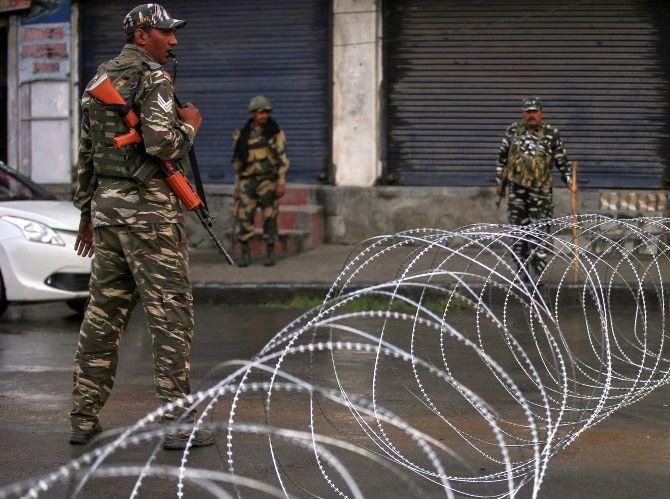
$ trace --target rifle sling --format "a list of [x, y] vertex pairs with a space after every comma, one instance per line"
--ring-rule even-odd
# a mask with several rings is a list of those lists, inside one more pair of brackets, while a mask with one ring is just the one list
[[198, 195], [202, 201], [206, 210], [208, 210], [207, 202], [199, 169], [196, 154], [193, 145], [189, 151], [188, 156], [193, 176], [196, 189]]
[[[203, 202], [204, 207], [208, 212], [208, 206], [198, 165], [194, 146], [192, 146], [188, 153], [189, 162], [193, 176], [197, 194]], [[175, 92], [174, 97], [175, 101], [180, 108], [183, 107]]]

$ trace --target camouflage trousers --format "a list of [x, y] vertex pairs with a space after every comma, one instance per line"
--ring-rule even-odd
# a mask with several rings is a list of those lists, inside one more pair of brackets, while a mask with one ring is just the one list
[[[80, 331], [74, 363], [73, 409], [70, 415], [73, 430], [89, 431], [97, 425], [99, 414], [112, 391], [118, 362], [118, 348], [132, 311], [139, 297], [147, 319], [152, 346], [156, 394], [161, 403], [173, 401], [190, 392], [190, 365], [189, 360], [194, 324], [193, 301], [188, 272], [187, 240], [183, 224], [165, 224], [112, 225], [94, 228], [94, 258], [90, 286], [90, 297]], [[163, 418], [169, 422], [184, 413], [184, 406], [180, 406]]]
[[[548, 223], [536, 225], [536, 230], [547, 233], [551, 230], [548, 221], [552, 218], [553, 211], [552, 194], [551, 190], [547, 191], [531, 188], [527, 188], [511, 182], [508, 188], [508, 219], [510, 224], [526, 226], [534, 222], [543, 221]], [[532, 232], [516, 240], [513, 244], [513, 251], [517, 258], [525, 265], [526, 262], [530, 263], [539, 275], [546, 267], [547, 251], [545, 245], [540, 244], [541, 234]]]
[[269, 244], [274, 244], [278, 234], [277, 221], [279, 211], [278, 206], [278, 200], [275, 194], [277, 187], [276, 180], [268, 178], [245, 177], [239, 179], [238, 214], [237, 218], [238, 228], [238, 240], [244, 243], [253, 237], [255, 228], [254, 221], [256, 209], [260, 207], [263, 221], [263, 238]]

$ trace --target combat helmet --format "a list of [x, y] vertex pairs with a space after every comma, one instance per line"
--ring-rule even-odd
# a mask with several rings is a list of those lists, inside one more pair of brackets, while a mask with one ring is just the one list
[[266, 97], [262, 95], [257, 95], [252, 98], [249, 102], [248, 109], [251, 112], [259, 110], [271, 111], [273, 108], [272, 102]]

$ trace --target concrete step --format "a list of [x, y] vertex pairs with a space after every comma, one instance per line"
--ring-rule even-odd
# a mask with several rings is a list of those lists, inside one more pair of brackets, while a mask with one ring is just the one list
[[[278, 220], [278, 230], [319, 230], [319, 226], [323, 226], [324, 220], [324, 216], [323, 207], [316, 205], [305, 205], [303, 206], [295, 205], [280, 206]], [[261, 210], [257, 210], [255, 214], [254, 225], [258, 228], [262, 228], [263, 222]]]
[[[296, 254], [313, 248], [312, 240], [310, 232], [297, 230], [286, 230], [279, 233], [275, 246], [275, 253], [280, 254]], [[260, 256], [266, 254], [266, 245], [262, 238], [262, 229], [256, 229], [254, 235], [249, 243], [250, 251], [253, 256]], [[236, 243], [234, 249], [237, 258], [241, 253], [241, 245]]]
[[280, 206], [300, 205], [316, 205], [316, 192], [312, 185], [304, 184], [291, 184], [286, 184], [286, 193], [279, 201]]
[[[287, 184], [285, 196], [281, 198], [279, 204], [278, 228], [279, 234], [275, 249], [278, 254], [295, 254], [323, 245], [325, 238], [325, 220], [324, 209], [316, 203], [316, 192], [313, 186], [302, 184]], [[250, 243], [250, 250], [253, 256], [266, 255], [266, 246], [262, 239], [262, 215], [259, 208], [254, 215], [255, 234]], [[232, 241], [233, 235], [233, 229], [231, 225], [226, 228], [225, 235], [228, 241]], [[235, 243], [235, 251], [238, 256], [241, 250], [239, 243]]]

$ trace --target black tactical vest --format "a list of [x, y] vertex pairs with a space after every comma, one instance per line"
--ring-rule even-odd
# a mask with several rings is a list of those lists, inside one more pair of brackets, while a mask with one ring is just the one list
[[545, 135], [548, 125], [540, 124], [537, 131], [535, 149], [535, 153], [531, 155], [522, 151], [522, 147], [527, 127], [524, 123], [519, 123], [511, 142], [506, 167], [506, 177], [512, 182], [527, 188], [533, 188], [545, 190], [551, 189], [552, 181], [552, 168], [553, 158], [551, 149], [550, 138]]

